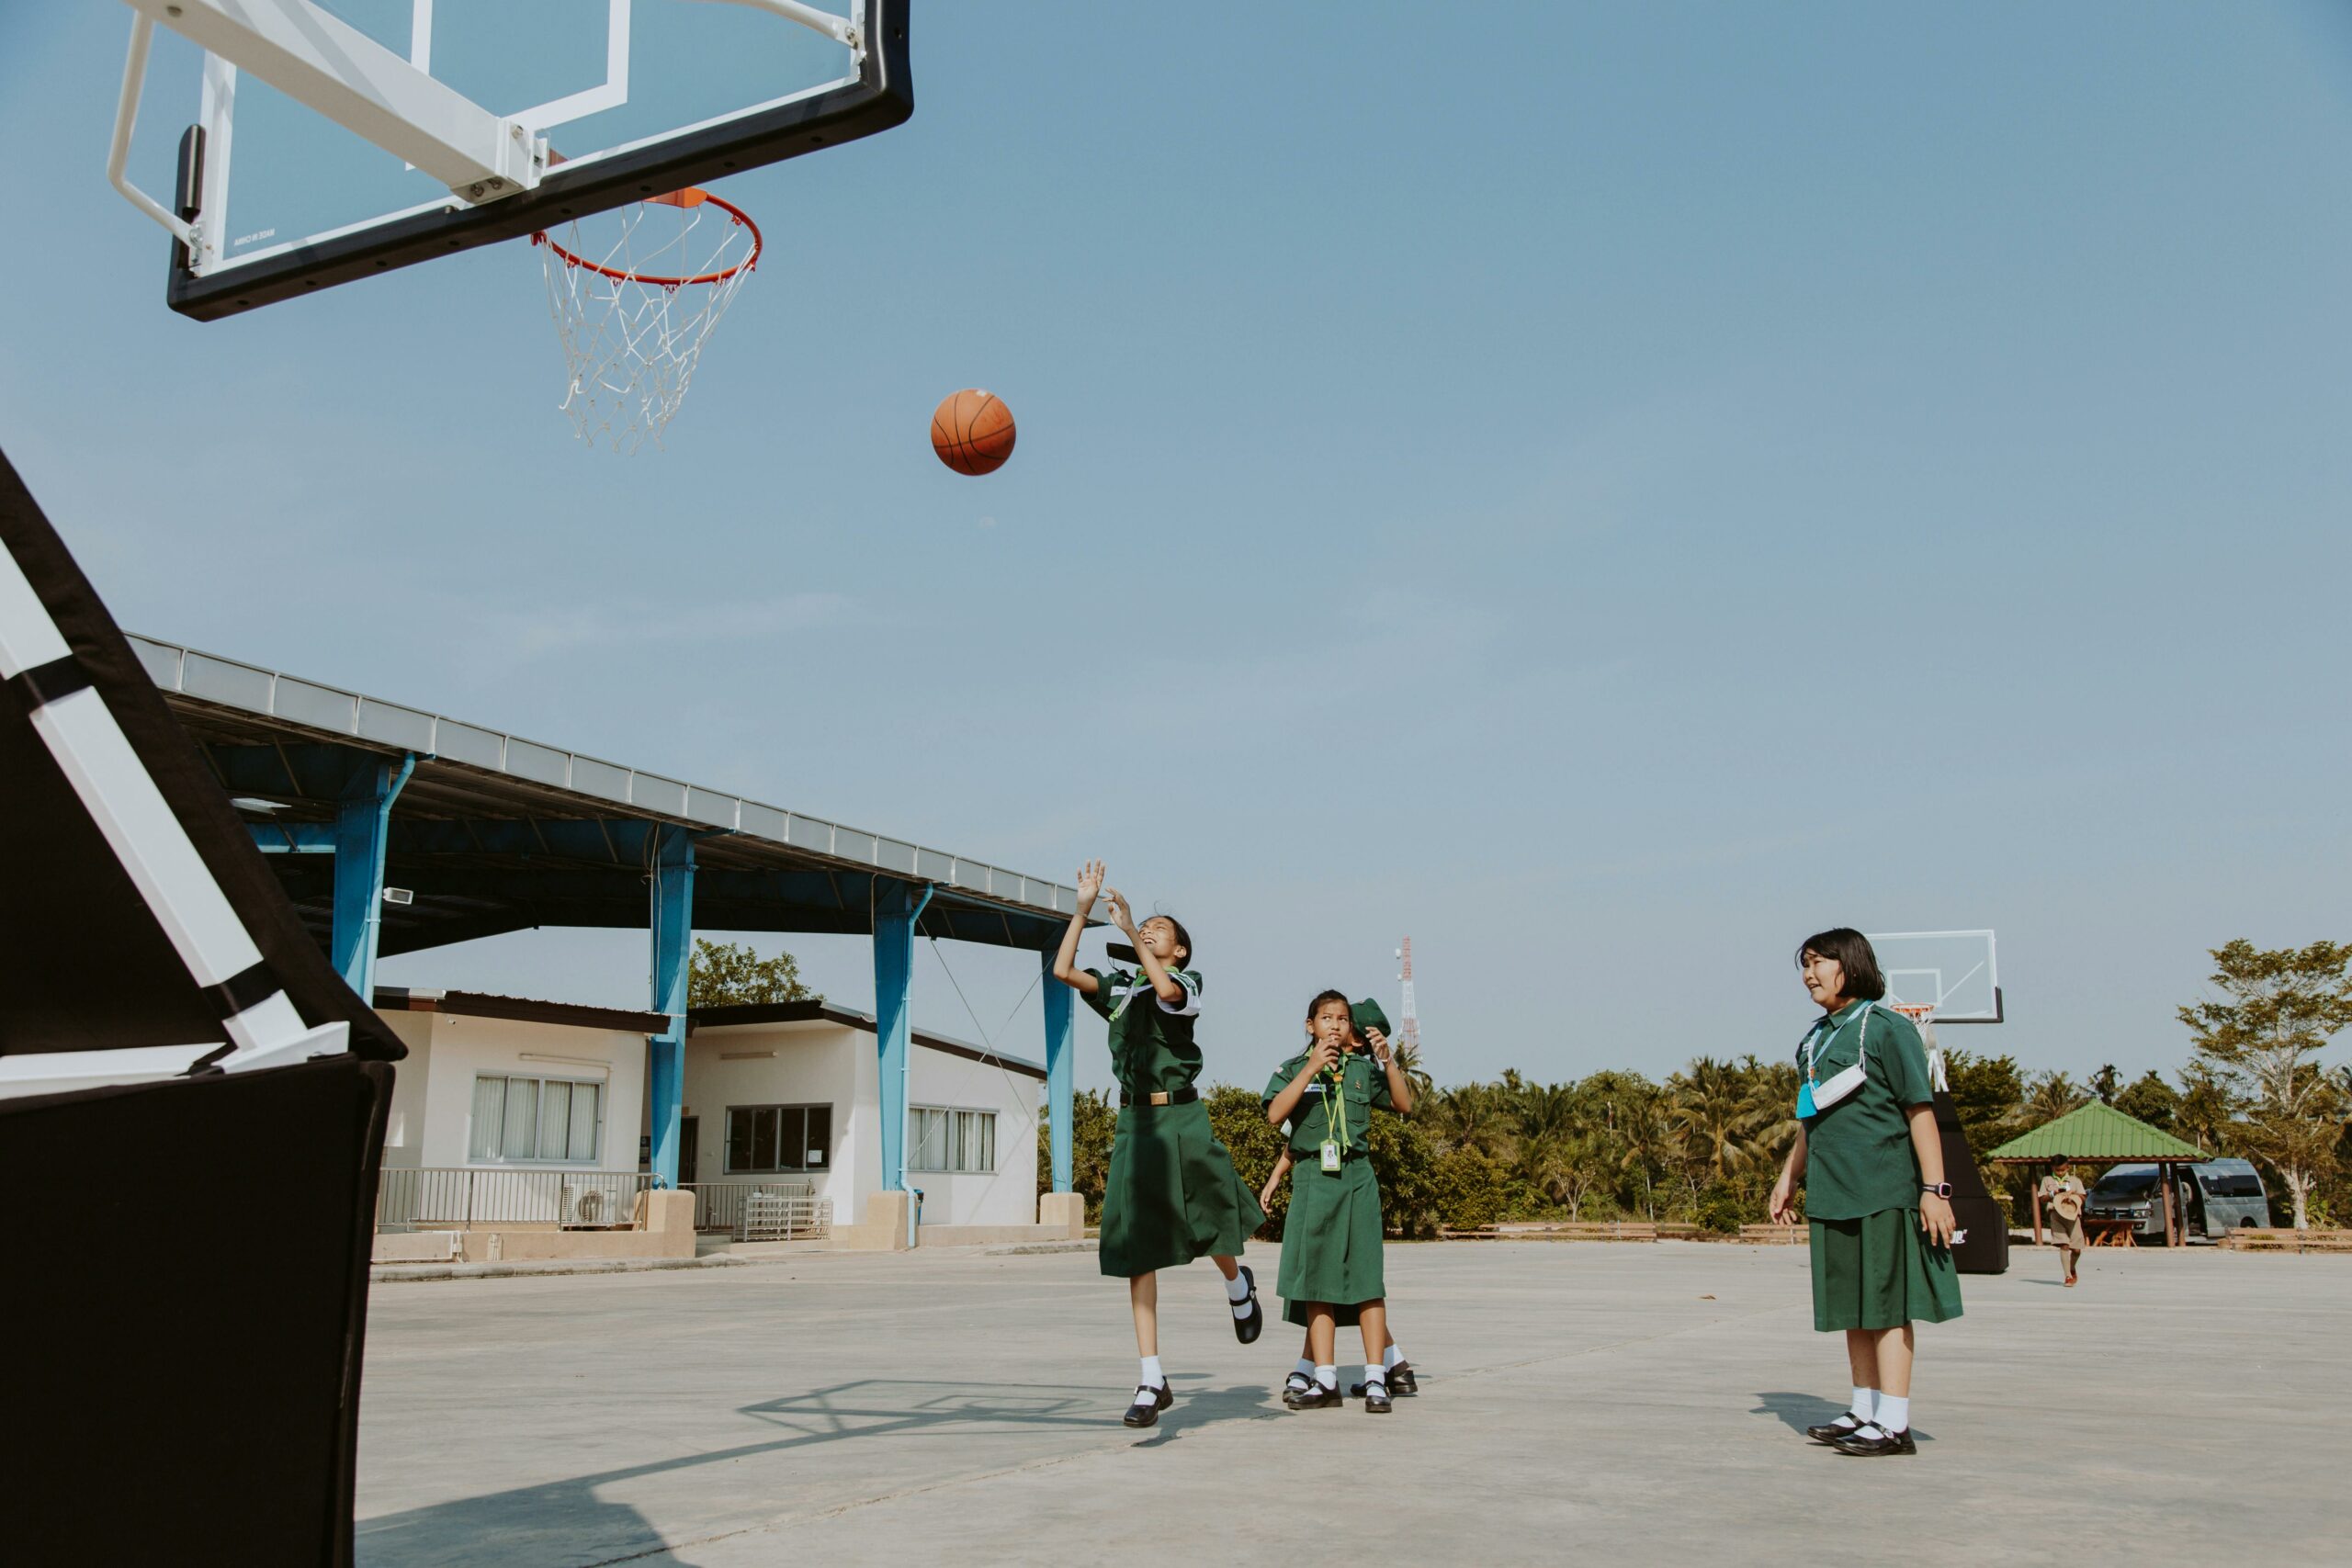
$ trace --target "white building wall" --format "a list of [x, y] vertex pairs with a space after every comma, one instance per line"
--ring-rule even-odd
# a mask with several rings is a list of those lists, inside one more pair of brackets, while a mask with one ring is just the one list
[[[698, 1182], [808, 1181], [818, 1198], [831, 1198], [838, 1223], [858, 1223], [880, 1180], [879, 1051], [873, 1032], [822, 1019], [801, 1021], [697, 1028], [688, 1038], [684, 1066], [684, 1108], [696, 1120], [697, 1169], [681, 1179]], [[997, 1170], [987, 1173], [913, 1172], [909, 1179], [925, 1192], [924, 1219], [929, 1224], [1031, 1224], [1036, 1218], [1035, 1154], [1037, 1080], [917, 1044], [910, 1064], [910, 1100], [916, 1104], [996, 1111]], [[825, 1170], [778, 1174], [729, 1173], [724, 1166], [727, 1112], [729, 1106], [826, 1104], [832, 1108], [833, 1141]]]
[[458, 1167], [469, 1165], [474, 1079], [484, 1073], [571, 1079], [605, 1084], [598, 1156], [594, 1161], [513, 1162], [520, 1168], [584, 1168], [634, 1172], [638, 1168], [638, 1133], [643, 1115], [646, 1037], [632, 1032], [457, 1014], [392, 1010], [382, 1015], [411, 1049], [410, 1059], [395, 1065], [394, 1111], [404, 1111], [402, 1146], [387, 1152], [388, 1166]]

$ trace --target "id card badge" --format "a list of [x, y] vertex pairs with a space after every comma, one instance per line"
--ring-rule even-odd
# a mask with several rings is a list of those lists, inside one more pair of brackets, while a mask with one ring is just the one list
[[1337, 1173], [1341, 1168], [1341, 1156], [1340, 1146], [1336, 1141], [1328, 1139], [1321, 1144], [1321, 1169], [1326, 1172]]

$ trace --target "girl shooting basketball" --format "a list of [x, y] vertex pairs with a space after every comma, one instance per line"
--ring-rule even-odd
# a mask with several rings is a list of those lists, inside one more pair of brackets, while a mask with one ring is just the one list
[[[1156, 1272], [1209, 1256], [1223, 1274], [1235, 1333], [1243, 1344], [1254, 1343], [1264, 1324], [1251, 1270], [1237, 1263], [1248, 1236], [1262, 1224], [1264, 1215], [1235, 1169], [1229, 1154], [1216, 1138], [1194, 1083], [1202, 1063], [1193, 1035], [1203, 990], [1187, 931], [1172, 918], [1161, 914], [1136, 926], [1125, 897], [1102, 886], [1104, 865], [1092, 860], [1080, 869], [1076, 908], [1057, 956], [1053, 973], [1105, 1019], [1120, 1100], [1102, 1210], [1099, 1257], [1102, 1275], [1127, 1279], [1141, 1367], [1135, 1400], [1123, 1419], [1130, 1427], [1150, 1427], [1173, 1402], [1159, 1358]], [[1078, 968], [1077, 948], [1098, 895], [1108, 901], [1113, 920], [1133, 946], [1113, 956], [1134, 958], [1139, 970]]]

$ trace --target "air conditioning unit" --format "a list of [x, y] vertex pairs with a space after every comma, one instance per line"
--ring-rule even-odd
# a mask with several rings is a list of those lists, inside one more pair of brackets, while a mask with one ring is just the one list
[[602, 1186], [565, 1185], [560, 1191], [561, 1224], [571, 1226], [601, 1226], [613, 1224], [614, 1196]]

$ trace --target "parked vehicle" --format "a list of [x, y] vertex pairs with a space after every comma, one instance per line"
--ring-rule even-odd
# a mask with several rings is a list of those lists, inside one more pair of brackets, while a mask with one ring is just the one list
[[[2238, 1227], [2267, 1227], [2271, 1224], [2267, 1194], [2255, 1166], [2245, 1159], [2219, 1158], [2193, 1166], [2175, 1167], [2175, 1197], [2185, 1239], [2217, 1238]], [[2089, 1193], [2084, 1214], [2091, 1220], [2132, 1220], [2137, 1242], [2146, 1247], [2165, 1245], [2165, 1227], [2159, 1166], [2141, 1164], [2114, 1166], [2104, 1173]]]

